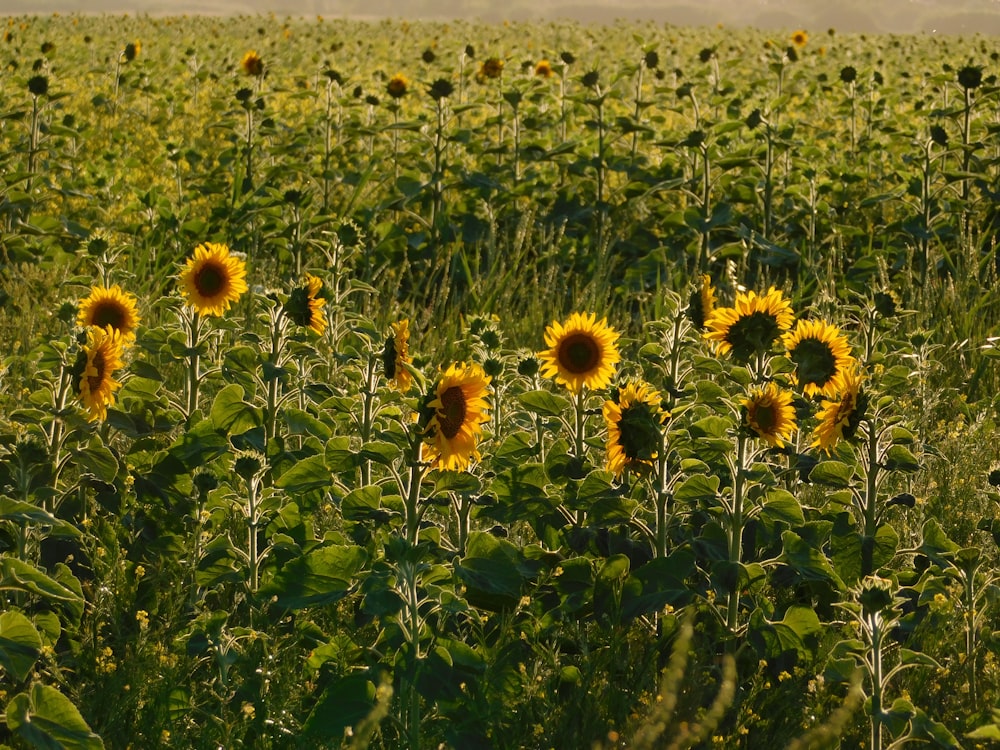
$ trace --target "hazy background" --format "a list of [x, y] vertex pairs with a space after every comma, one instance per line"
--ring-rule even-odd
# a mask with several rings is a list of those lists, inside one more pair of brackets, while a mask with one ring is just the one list
[[531, 20], [571, 19], [583, 22], [610, 23], [617, 19], [644, 20], [681, 25], [753, 26], [778, 29], [805, 29], [815, 34], [831, 28], [845, 32], [876, 32], [961, 34], [979, 33], [1000, 36], [1000, 0], [775, 0], [549, 0], [316, 0], [102, 0], [0, 0], [0, 14], [46, 13], [124, 13], [160, 15], [201, 14], [258, 14], [272, 11], [280, 15], [369, 18], [447, 19], [454, 18], [476, 19], [487, 22]]

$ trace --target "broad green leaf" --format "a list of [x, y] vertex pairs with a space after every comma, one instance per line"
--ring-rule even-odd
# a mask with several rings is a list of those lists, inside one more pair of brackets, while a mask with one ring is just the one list
[[335, 436], [326, 442], [324, 460], [331, 472], [340, 473], [356, 469], [360, 464], [360, 457], [357, 452], [351, 448], [350, 438], [346, 436]]
[[794, 527], [802, 525], [805, 521], [802, 509], [797, 499], [789, 491], [774, 489], [768, 492], [766, 500], [760, 512], [760, 518], [767, 523], [782, 522]]
[[[25, 591], [36, 595], [52, 604], [62, 607], [76, 621], [82, 616], [84, 601], [79, 591], [79, 581], [74, 588], [48, 575], [32, 565], [12, 557], [2, 557], [0, 561], [0, 589], [11, 589]], [[57, 568], [57, 576], [63, 568], [67, 571], [66, 575], [72, 578], [72, 574], [62, 565]]]
[[293, 435], [311, 435], [327, 441], [331, 436], [331, 430], [329, 426], [304, 410], [293, 408], [286, 408], [282, 414], [289, 433]]
[[466, 546], [466, 555], [454, 569], [467, 586], [466, 597], [471, 604], [495, 611], [514, 607], [519, 602], [523, 580], [518, 564], [520, 553], [514, 545], [485, 532], [474, 532], [469, 535]]
[[680, 484], [675, 491], [674, 496], [676, 502], [695, 503], [702, 501], [714, 501], [717, 497], [721, 479], [717, 476], [712, 476], [699, 474], [690, 477]]
[[381, 487], [377, 485], [369, 485], [356, 488], [347, 494], [341, 501], [341, 513], [346, 520], [355, 521], [366, 520], [378, 517], [386, 512], [381, 510]]
[[791, 530], [782, 533], [783, 551], [781, 557], [783, 562], [787, 564], [806, 580], [818, 580], [831, 582], [838, 590], [844, 590], [844, 583], [822, 551], [814, 547]]
[[840, 488], [850, 486], [854, 468], [846, 463], [832, 460], [819, 462], [809, 473], [809, 480], [815, 483]]
[[205, 419], [184, 431], [170, 448], [169, 453], [178, 460], [190, 471], [195, 471], [201, 468], [216, 458], [229, 452], [230, 448], [229, 440], [226, 435], [216, 430], [211, 421]]
[[400, 457], [400, 448], [391, 443], [382, 441], [370, 441], [362, 446], [360, 452], [361, 458], [369, 460], [383, 465], [390, 466]]
[[895, 555], [899, 540], [897, 532], [890, 524], [884, 524], [877, 529], [874, 537], [864, 536], [845, 522], [847, 514], [842, 514], [838, 518], [831, 536], [831, 559], [838, 574], [847, 584], [853, 584], [863, 576], [875, 571], [891, 562]]
[[234, 383], [226, 386], [218, 392], [213, 402], [210, 413], [210, 417], [213, 427], [217, 430], [233, 435], [239, 435], [262, 424], [262, 416], [260, 410], [243, 400], [244, 390], [242, 386]]
[[0, 520], [12, 521], [20, 526], [41, 525], [48, 527], [47, 532], [48, 536], [75, 538], [81, 538], [81, 533], [76, 526], [54, 516], [39, 506], [7, 497], [0, 497]]
[[104, 744], [101, 738], [91, 730], [74, 704], [55, 688], [35, 682], [29, 692], [16, 695], [7, 706], [6, 717], [8, 729], [34, 747], [44, 750], [103, 750]]
[[314, 490], [327, 488], [332, 486], [332, 476], [326, 465], [324, 456], [315, 455], [301, 460], [280, 476], [275, 483], [277, 487], [285, 490], [291, 494], [303, 493]]
[[920, 470], [920, 462], [909, 449], [902, 445], [892, 445], [887, 452], [885, 462], [885, 468], [890, 471], [898, 471], [906, 473], [911, 473]]
[[16, 611], [10, 611], [0, 614], [0, 666], [18, 681], [24, 681], [32, 670], [42, 647], [41, 637], [32, 622], [24, 615]]
[[340, 600], [358, 585], [360, 572], [368, 561], [368, 555], [362, 547], [331, 545], [314, 549], [304, 556], [286, 563], [269, 584], [261, 590], [262, 595], [273, 597], [279, 606], [294, 609], [300, 609], [311, 606], [323, 606]]
[[523, 393], [518, 396], [520, 403], [531, 412], [542, 416], [557, 417], [567, 413], [571, 405], [569, 400], [563, 397], [544, 390], [537, 390]]
[[681, 548], [662, 558], [657, 558], [633, 570], [629, 576], [622, 594], [622, 616], [629, 620], [639, 616], [653, 614], [661, 611], [668, 604], [677, 607], [683, 606], [692, 598], [692, 592], [685, 579], [694, 571], [695, 556], [691, 551]]
[[96, 438], [87, 445], [73, 452], [74, 460], [81, 470], [87, 471], [105, 483], [112, 483], [117, 476], [119, 465], [113, 453]]
[[307, 737], [327, 738], [338, 742], [343, 739], [346, 728], [354, 726], [367, 717], [374, 709], [376, 698], [376, 687], [365, 675], [349, 675], [327, 685], [304, 724], [303, 731]]

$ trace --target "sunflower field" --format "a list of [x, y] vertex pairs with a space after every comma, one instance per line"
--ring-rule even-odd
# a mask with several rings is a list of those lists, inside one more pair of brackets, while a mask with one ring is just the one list
[[0, 718], [0, 748], [530, 748], [990, 748], [1000, 743], [1000, 397], [1000, 211], [1000, 49], [987, 37], [904, 36], [559, 22], [503, 25], [262, 17], [69, 16], [0, 17]]

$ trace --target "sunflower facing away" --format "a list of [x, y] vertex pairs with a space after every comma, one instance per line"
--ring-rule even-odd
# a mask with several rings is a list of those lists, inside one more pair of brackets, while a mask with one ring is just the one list
[[135, 296], [122, 290], [118, 284], [109, 287], [93, 286], [89, 295], [80, 302], [76, 323], [82, 327], [95, 326], [99, 328], [110, 326], [119, 332], [125, 345], [133, 342], [140, 319], [137, 309], [137, 300]]
[[246, 52], [241, 61], [240, 65], [244, 73], [249, 76], [258, 77], [262, 76], [264, 71], [264, 65], [262, 59], [254, 49]]
[[103, 421], [107, 415], [107, 408], [114, 403], [114, 392], [122, 385], [113, 378], [114, 371], [122, 366], [123, 342], [121, 334], [110, 325], [103, 328], [92, 326], [87, 329], [87, 342], [82, 346], [72, 370], [72, 384], [74, 391], [88, 413], [88, 421]]
[[658, 391], [643, 382], [632, 382], [617, 391], [614, 398], [604, 401], [603, 414], [608, 432], [607, 445], [607, 468], [617, 476], [621, 476], [625, 468], [642, 474], [652, 469], [661, 447], [661, 428], [670, 415], [661, 408], [661, 397]]
[[860, 423], [867, 406], [867, 398], [861, 388], [863, 376], [855, 365], [844, 371], [841, 381], [841, 390], [833, 400], [822, 400], [820, 410], [817, 415], [818, 423], [813, 433], [812, 447], [817, 447], [829, 454], [840, 439], [852, 439]]
[[791, 327], [794, 317], [790, 304], [783, 296], [781, 291], [772, 287], [765, 295], [759, 296], [753, 291], [737, 293], [734, 307], [716, 307], [706, 318], [704, 337], [713, 342], [719, 354], [731, 353], [736, 360], [742, 363], [748, 362], [754, 354], [761, 355], [768, 352], [777, 338]]
[[402, 97], [407, 93], [409, 86], [409, 82], [407, 78], [401, 74], [396, 74], [388, 82], [386, 88], [388, 94], [393, 98], [398, 99]]
[[463, 471], [467, 469], [471, 460], [479, 458], [477, 444], [482, 432], [481, 424], [488, 420], [489, 403], [486, 399], [488, 386], [491, 381], [479, 364], [452, 364], [442, 376], [431, 393], [424, 409], [426, 424], [422, 449], [422, 459], [430, 463], [433, 468], [450, 471]]
[[541, 374], [545, 377], [553, 377], [576, 395], [585, 386], [592, 389], [602, 389], [610, 383], [620, 357], [616, 344], [619, 334], [606, 324], [606, 317], [597, 322], [595, 313], [574, 313], [562, 324], [555, 321], [545, 329], [544, 340], [550, 348], [538, 354], [542, 361]]
[[223, 315], [248, 289], [246, 282], [246, 269], [244, 261], [231, 253], [227, 245], [208, 242], [198, 245], [195, 249], [194, 257], [188, 259], [180, 277], [183, 292], [189, 305], [202, 315]]
[[780, 389], [774, 382], [769, 382], [763, 386], [752, 389], [742, 403], [745, 410], [744, 423], [757, 435], [773, 447], [782, 448], [796, 428], [795, 410], [792, 404], [792, 392]]
[[322, 309], [327, 302], [320, 294], [323, 287], [322, 280], [308, 273], [305, 280], [305, 286], [295, 288], [289, 295], [283, 309], [290, 319], [299, 326], [307, 327], [319, 335], [323, 334], [327, 326], [327, 321]]
[[408, 391], [413, 381], [413, 376], [405, 365], [411, 361], [408, 351], [409, 334], [408, 319], [404, 319], [396, 323], [391, 324], [391, 332], [385, 342], [382, 354], [383, 371], [392, 389], [403, 392]]
[[702, 274], [699, 286], [691, 295], [686, 313], [696, 328], [703, 331], [707, 319], [715, 308], [715, 290], [711, 282], [711, 277], [707, 274]]
[[832, 397], [841, 389], [840, 382], [844, 372], [855, 363], [849, 343], [839, 328], [819, 320], [799, 320], [794, 329], [783, 336], [783, 342], [787, 349], [789, 357], [796, 365], [794, 377], [806, 396], [820, 395]]

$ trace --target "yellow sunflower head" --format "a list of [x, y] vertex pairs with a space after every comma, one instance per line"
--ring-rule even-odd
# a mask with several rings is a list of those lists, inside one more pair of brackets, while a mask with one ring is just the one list
[[110, 326], [120, 333], [124, 344], [131, 344], [135, 339], [135, 332], [141, 319], [137, 310], [137, 300], [135, 296], [122, 290], [117, 284], [110, 287], [92, 286], [89, 296], [80, 301], [77, 319], [78, 326], [87, 327], [94, 326], [100, 328]]
[[193, 258], [189, 258], [179, 277], [187, 303], [201, 315], [223, 315], [248, 289], [246, 278], [246, 267], [243, 260], [230, 252], [226, 245], [208, 242], [197, 245]]
[[426, 397], [421, 408], [420, 423], [423, 436], [422, 459], [430, 463], [433, 468], [450, 471], [463, 471], [467, 469], [471, 461], [480, 457], [477, 447], [482, 431], [481, 425], [488, 420], [487, 388], [491, 380], [479, 365], [463, 363], [451, 365]]
[[550, 62], [546, 59], [542, 59], [535, 65], [535, 76], [542, 78], [550, 78], [553, 74], [553, 69]]
[[845, 370], [840, 381], [841, 389], [837, 396], [830, 400], [823, 400], [817, 416], [818, 423], [813, 433], [812, 447], [816, 447], [829, 454], [840, 440], [853, 438], [867, 409], [868, 399], [861, 386], [864, 379], [857, 366], [851, 366]]
[[476, 77], [481, 81], [485, 79], [497, 79], [501, 77], [504, 66], [504, 61], [495, 57], [489, 57], [482, 62]]
[[388, 82], [386, 88], [387, 92], [392, 98], [397, 99], [401, 98], [407, 93], [409, 86], [409, 82], [407, 78], [401, 74], [396, 74]]
[[293, 289], [283, 307], [285, 313], [296, 325], [309, 328], [317, 334], [322, 335], [326, 329], [327, 321], [322, 309], [326, 303], [326, 299], [321, 296], [323, 285], [321, 279], [307, 273], [304, 286]]
[[773, 447], [782, 448], [796, 428], [796, 416], [792, 402], [793, 394], [789, 391], [780, 389], [774, 382], [768, 382], [763, 386], [752, 389], [742, 403], [744, 410], [744, 425]]
[[663, 410], [660, 393], [644, 382], [632, 382], [619, 389], [615, 389], [611, 399], [604, 401], [603, 414], [608, 432], [607, 447], [607, 469], [619, 477], [627, 469], [640, 473], [645, 473], [651, 470], [661, 448], [662, 426], [669, 417], [669, 413]]
[[122, 57], [126, 63], [134, 61], [139, 55], [141, 51], [141, 42], [137, 39], [136, 41], [127, 43], [122, 50]]
[[797, 30], [792, 34], [791, 39], [792, 42], [795, 46], [802, 47], [806, 45], [808, 41], [808, 33], [804, 30]]
[[706, 318], [703, 336], [714, 344], [719, 354], [731, 353], [738, 362], [746, 363], [755, 355], [763, 355], [770, 351], [776, 339], [791, 327], [794, 317], [790, 304], [783, 296], [781, 291], [772, 287], [765, 295], [759, 296], [753, 291], [737, 293], [734, 307], [716, 307]]
[[707, 319], [714, 310], [716, 301], [715, 296], [715, 290], [711, 282], [711, 277], [707, 274], [703, 274], [700, 278], [699, 287], [691, 294], [686, 314], [696, 328], [703, 331]]
[[389, 381], [390, 388], [402, 392], [408, 391], [413, 383], [413, 376], [406, 366], [411, 360], [408, 349], [409, 337], [408, 319], [404, 319], [390, 325], [391, 332], [386, 339], [381, 356], [384, 375]]
[[789, 357], [796, 366], [794, 377], [806, 396], [820, 395], [832, 397], [841, 390], [841, 380], [845, 371], [855, 363], [849, 343], [840, 329], [820, 320], [799, 320], [793, 330], [784, 334], [783, 339]]
[[103, 328], [92, 326], [86, 329], [87, 341], [81, 348], [71, 372], [72, 384], [75, 393], [87, 411], [89, 421], [103, 421], [107, 415], [107, 408], [114, 403], [114, 392], [120, 388], [121, 384], [113, 378], [114, 371], [122, 367], [123, 341], [120, 332], [109, 325]]
[[264, 65], [262, 59], [254, 49], [246, 52], [241, 61], [240, 65], [244, 73], [249, 76], [258, 77], [262, 76], [264, 71]]
[[541, 360], [541, 374], [545, 377], [553, 377], [575, 394], [580, 392], [584, 386], [593, 389], [601, 389], [609, 384], [615, 372], [615, 365], [621, 360], [616, 343], [620, 335], [606, 324], [606, 317], [597, 322], [595, 313], [574, 313], [562, 324], [556, 321], [547, 327], [544, 334], [545, 343], [551, 348], [538, 353]]

